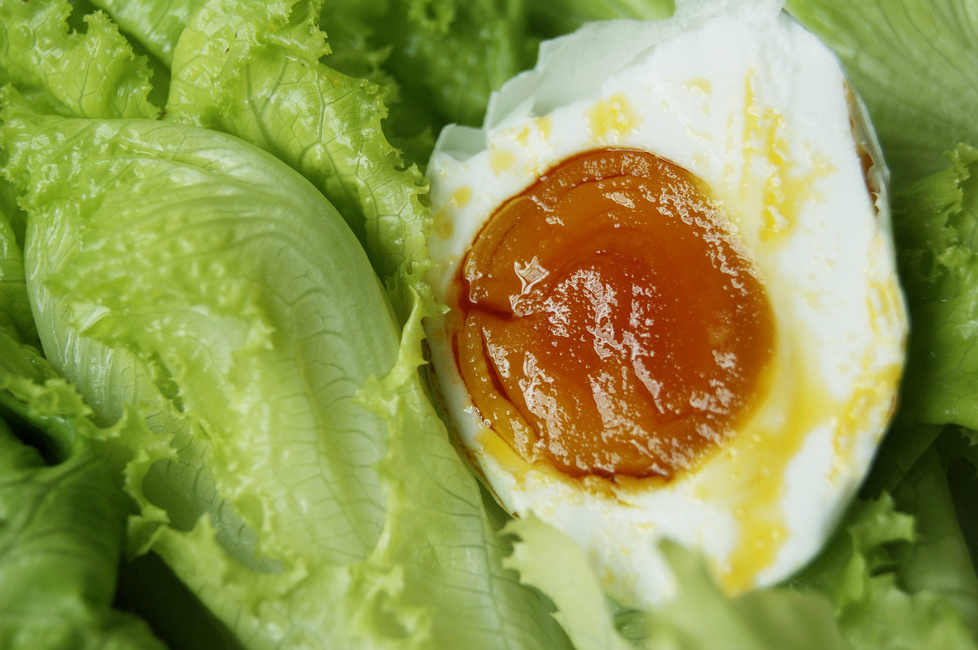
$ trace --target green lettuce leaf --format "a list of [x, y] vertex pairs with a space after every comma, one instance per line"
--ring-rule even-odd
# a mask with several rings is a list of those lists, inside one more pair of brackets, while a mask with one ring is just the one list
[[12, 330], [19, 339], [34, 343], [38, 343], [26, 288], [26, 278], [24, 273], [22, 244], [23, 240], [23, 231], [22, 214], [13, 201], [13, 193], [6, 182], [0, 180], [0, 329]]
[[893, 218], [901, 274], [910, 310], [913, 334], [909, 342], [908, 378], [903, 394], [903, 416], [934, 424], [954, 423], [978, 430], [978, 402], [975, 398], [975, 383], [978, 374], [978, 237], [978, 149], [962, 144], [950, 152], [951, 165], [903, 190], [895, 199]]
[[217, 618], [183, 582], [179, 580], [170, 568], [156, 553], [151, 552], [132, 558], [124, 557], [119, 572], [119, 582], [115, 600], [117, 607], [134, 613], [147, 622], [162, 641], [172, 650], [245, 650], [244, 646], [225, 624]]
[[150, 73], [146, 60], [135, 55], [130, 45], [112, 21], [103, 13], [85, 14], [83, 32], [69, 26], [72, 4], [66, 0], [41, 2], [0, 2], [0, 71], [25, 94], [30, 93], [58, 112], [85, 117], [156, 117], [160, 110], [148, 100], [151, 92]]
[[855, 88], [867, 105], [897, 189], [946, 167], [944, 153], [962, 141], [978, 147], [978, 123], [973, 119], [978, 110], [978, 42], [974, 30], [978, 17], [974, 4], [965, 0], [928, 1], [908, 0], [860, 0], [842, 3], [831, 0], [787, 0], [787, 10], [832, 47], [840, 56]]
[[[386, 67], [400, 83], [401, 92], [417, 107], [437, 117], [441, 124], [452, 122], [473, 125], [481, 123], [490, 94], [516, 73], [532, 64], [536, 42], [527, 36], [523, 3], [515, 0], [474, 0], [470, 2], [458, 2], [454, 0], [393, 0], [386, 3], [386, 11], [374, 21], [367, 40], [374, 48], [383, 47], [389, 49]], [[324, 3], [323, 24], [328, 34], [333, 24], [342, 24], [348, 7], [352, 2]]]
[[883, 494], [879, 499], [858, 501], [850, 509], [843, 524], [814, 562], [791, 581], [791, 587], [802, 590], [814, 589], [830, 598], [833, 604], [836, 621], [850, 647], [855, 650], [883, 648], [977, 648], [978, 642], [964, 621], [961, 613], [944, 593], [932, 591], [923, 583], [908, 587], [900, 579], [900, 563], [898, 549], [913, 549], [918, 542], [914, 516], [896, 509], [893, 499]]
[[0, 419], [0, 646], [12, 650], [161, 649], [165, 647], [138, 618], [112, 608], [128, 503], [114, 481], [108, 467], [92, 447], [80, 444], [67, 459], [49, 467], [36, 449], [19, 441], [7, 425]]
[[732, 599], [722, 593], [709, 576], [705, 566], [699, 558], [679, 547], [666, 547], [667, 555], [683, 586], [676, 600], [647, 616], [643, 623], [648, 635], [645, 647], [693, 650], [734, 647], [755, 650], [774, 650], [778, 648], [841, 650], [848, 647], [829, 602], [822, 593], [777, 587], [752, 591]]
[[554, 616], [564, 627], [577, 650], [622, 650], [629, 647], [624, 638], [615, 627], [611, 614], [610, 604], [606, 601], [599, 581], [583, 552], [568, 536], [534, 517], [510, 520], [504, 529], [506, 533], [520, 538], [506, 564], [520, 573], [521, 580], [552, 596], [557, 609]]
[[322, 4], [320, 26], [327, 34], [330, 54], [322, 61], [335, 70], [352, 77], [368, 79], [385, 89], [388, 114], [383, 123], [383, 129], [391, 144], [398, 148], [407, 163], [424, 167], [434, 146], [435, 138], [445, 122], [444, 118], [432, 108], [429, 96], [410, 91], [416, 77], [401, 79], [387, 66], [393, 55], [392, 40], [399, 29], [388, 20], [392, 3], [380, 1], [367, 3], [356, 0], [341, 0]]
[[[87, 417], [89, 411], [73, 388], [61, 379], [35, 346], [14, 326], [20, 307], [19, 300], [10, 300], [9, 288], [0, 286], [0, 533], [0, 647], [11, 650], [160, 649], [164, 646], [137, 617], [113, 608], [117, 577], [130, 503], [92, 434], [96, 428]], [[0, 268], [7, 268], [18, 249], [7, 229], [0, 232]]]
[[[132, 543], [165, 544], [172, 563], [212, 553], [228, 565], [235, 561], [282, 584], [270, 594], [299, 579], [302, 552], [316, 553], [316, 564], [335, 565], [363, 559], [381, 534], [383, 494], [371, 465], [382, 457], [385, 425], [355, 401], [356, 388], [372, 374], [385, 372], [396, 356], [397, 341], [392, 317], [353, 237], [322, 197], [281, 163], [221, 134], [156, 122], [60, 120], [6, 112], [3, 138], [10, 154], [6, 169], [28, 193], [24, 199], [29, 215], [25, 264], [37, 280], [32, 297], [40, 335], [50, 360], [77, 384], [100, 424], [108, 425], [124, 417], [130, 404], [142, 410], [150, 429], [178, 447], [142, 448], [137, 440], [120, 440], [148, 476], [133, 494], [152, 516], [130, 532]], [[215, 529], [194, 525], [203, 514], [209, 514]], [[274, 445], [279, 431], [288, 431], [287, 444]], [[161, 507], [172, 532], [159, 529]], [[42, 180], [37, 173], [44, 165], [52, 171]], [[259, 544], [256, 532], [267, 529]]]
[[305, 176], [333, 203], [365, 246], [375, 269], [391, 289], [396, 311], [403, 320], [411, 310], [408, 283], [414, 292], [424, 291], [420, 283], [428, 214], [420, 199], [427, 186], [416, 167], [405, 168], [397, 151], [387, 142], [381, 123], [387, 112], [383, 88], [365, 80], [348, 77], [320, 63], [327, 50], [324, 37], [316, 25], [316, 5], [296, 1], [213, 0], [198, 11], [180, 37], [175, 50], [167, 118], [231, 133], [274, 154]]
[[130, 35], [168, 69], [172, 63], [174, 49], [180, 35], [196, 11], [205, 2], [201, 0], [92, 0], [93, 4], [104, 10], [123, 31]]
[[[978, 498], [978, 430], [963, 430], [950, 426], [947, 435], [938, 440], [938, 449], [952, 506], [944, 511], [956, 515], [958, 543], [965, 548], [970, 558], [971, 567], [978, 573], [978, 519], [972, 516], [974, 504]], [[966, 618], [974, 628], [974, 618], [968, 613]]]
[[182, 124], [140, 120], [81, 120], [39, 115], [9, 91], [0, 140], [7, 154], [4, 172], [21, 188], [28, 217], [25, 257], [37, 327], [50, 360], [78, 386], [99, 425], [113, 429], [101, 438], [140, 510], [129, 522], [129, 543], [133, 553], [153, 549], [248, 648], [388, 647], [559, 648], [566, 641], [542, 600], [500, 567], [506, 546], [496, 538], [474, 479], [455, 453], [420, 381], [420, 313], [410, 318], [402, 337], [379, 282], [349, 229], [319, 192], [284, 163], [234, 137]]
[[[914, 466], [894, 493], [897, 504], [905, 511], [914, 513], [916, 520], [916, 543], [900, 545], [894, 552], [898, 562], [897, 569], [901, 585], [911, 593], [928, 592], [942, 595], [958, 611], [974, 637], [978, 640], [978, 579], [964, 534], [959, 524], [949, 483], [947, 469], [937, 448], [931, 448]], [[953, 436], [958, 432], [948, 431]]]

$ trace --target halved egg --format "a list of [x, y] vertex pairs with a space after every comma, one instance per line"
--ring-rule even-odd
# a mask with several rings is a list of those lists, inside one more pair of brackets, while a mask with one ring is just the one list
[[628, 605], [651, 606], [668, 599], [677, 586], [657, 542], [669, 538], [702, 552], [718, 582], [731, 594], [784, 579], [815, 555], [861, 482], [891, 416], [904, 359], [906, 315], [894, 268], [884, 173], [876, 143], [836, 58], [823, 44], [781, 12], [780, 2], [680, 2], [675, 17], [659, 22], [616, 21], [590, 24], [572, 35], [544, 44], [537, 68], [515, 78], [493, 97], [483, 129], [449, 127], [442, 133], [428, 168], [433, 213], [431, 286], [448, 311], [426, 325], [437, 387], [465, 452], [500, 504], [518, 518], [531, 514], [569, 534], [586, 552], [611, 596]]

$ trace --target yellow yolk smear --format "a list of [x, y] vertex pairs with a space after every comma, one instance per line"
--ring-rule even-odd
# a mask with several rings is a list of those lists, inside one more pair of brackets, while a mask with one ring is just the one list
[[731, 235], [726, 217], [709, 199], [700, 180], [682, 168], [651, 153], [624, 149], [600, 149], [568, 158], [540, 177], [533, 185], [504, 204], [490, 217], [462, 262], [456, 288], [454, 350], [460, 373], [477, 409], [494, 430], [528, 463], [546, 462], [566, 475], [671, 479], [722, 445], [757, 402], [763, 371], [773, 355], [774, 325], [768, 297], [750, 262]]

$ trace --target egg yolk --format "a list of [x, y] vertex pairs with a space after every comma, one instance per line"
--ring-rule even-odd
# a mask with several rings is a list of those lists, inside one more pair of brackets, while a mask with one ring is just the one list
[[731, 233], [726, 218], [708, 197], [700, 180], [682, 168], [649, 152], [604, 148], [569, 158], [538, 178], [532, 186], [506, 202], [490, 217], [463, 260], [458, 277], [454, 350], [460, 373], [474, 404], [498, 435], [528, 462], [546, 462], [573, 478], [591, 475], [671, 478], [723, 443], [756, 402], [764, 370], [773, 353], [773, 318], [764, 287]]

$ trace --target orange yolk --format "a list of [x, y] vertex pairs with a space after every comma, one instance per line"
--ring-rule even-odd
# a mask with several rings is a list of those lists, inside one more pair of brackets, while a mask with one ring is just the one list
[[773, 316], [763, 285], [727, 230], [725, 217], [706, 195], [699, 180], [685, 170], [648, 152], [605, 148], [564, 160], [496, 211], [479, 234], [461, 265], [456, 309], [459, 319], [453, 337], [457, 364], [474, 404], [496, 433], [528, 462], [546, 462], [569, 476], [673, 477], [722, 444], [755, 403], [761, 377], [773, 351]]

